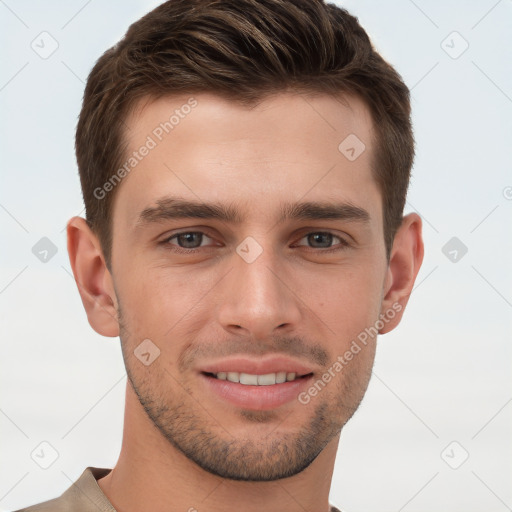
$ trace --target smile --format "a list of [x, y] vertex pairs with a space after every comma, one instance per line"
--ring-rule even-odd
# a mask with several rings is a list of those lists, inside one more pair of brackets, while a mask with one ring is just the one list
[[290, 382], [302, 377], [294, 372], [290, 372], [280, 371], [280, 372], [264, 374], [252, 374], [241, 372], [222, 372], [206, 374], [221, 380], [226, 380], [230, 382], [244, 384], [242, 385], [265, 386], [279, 384]]
[[211, 393], [223, 402], [239, 408], [255, 410], [268, 410], [275, 409], [288, 403], [297, 403], [297, 396], [309, 386], [314, 373], [299, 375], [295, 372], [287, 372], [281, 371], [273, 373], [259, 374], [252, 374], [241, 372], [221, 372], [216, 373], [200, 372], [201, 379], [204, 384], [207, 395]]

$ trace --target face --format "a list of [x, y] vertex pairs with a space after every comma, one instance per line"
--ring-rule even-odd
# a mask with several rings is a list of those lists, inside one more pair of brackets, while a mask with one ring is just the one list
[[[339, 432], [357, 408], [367, 388], [374, 357], [375, 337], [368, 337], [349, 361], [344, 356], [361, 334], [379, 320], [387, 273], [380, 193], [371, 173], [373, 138], [371, 118], [362, 101], [348, 97], [342, 102], [329, 97], [285, 93], [270, 97], [251, 109], [208, 94], [160, 99], [140, 105], [127, 120], [128, 157], [138, 150], [137, 163], [118, 187], [113, 209], [112, 279], [115, 287], [122, 349], [130, 382], [146, 413], [170, 443], [205, 470], [226, 478], [245, 480], [272, 480], [294, 475], [306, 468]], [[366, 148], [351, 136], [353, 151], [340, 144], [353, 133]]]

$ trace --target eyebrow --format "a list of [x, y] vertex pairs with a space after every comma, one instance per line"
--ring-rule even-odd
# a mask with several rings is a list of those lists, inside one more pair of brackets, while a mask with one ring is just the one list
[[[136, 227], [176, 219], [211, 219], [233, 224], [241, 224], [245, 218], [235, 204], [209, 203], [198, 201], [185, 200], [171, 197], [164, 197], [155, 201], [156, 205], [148, 207], [141, 211], [136, 222]], [[357, 221], [365, 223], [370, 222], [370, 214], [364, 209], [347, 202], [337, 203], [316, 201], [312, 202], [286, 203], [281, 205], [279, 223], [288, 220], [334, 220]]]

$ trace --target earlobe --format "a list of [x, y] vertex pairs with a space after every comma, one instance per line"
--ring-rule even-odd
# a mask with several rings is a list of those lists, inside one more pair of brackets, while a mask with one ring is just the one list
[[417, 214], [413, 213], [404, 217], [402, 223], [395, 236], [383, 291], [384, 298], [382, 303], [381, 318], [383, 314], [388, 320], [379, 333], [384, 334], [392, 330], [399, 324], [411, 293], [424, 256], [424, 247], [422, 237], [422, 220]]
[[115, 337], [119, 335], [119, 325], [117, 317], [117, 301], [111, 275], [106, 265], [98, 238], [90, 228], [85, 219], [78, 217], [73, 217], [67, 224], [67, 245], [70, 262], [82, 301], [90, 324], [95, 331], [104, 336]]

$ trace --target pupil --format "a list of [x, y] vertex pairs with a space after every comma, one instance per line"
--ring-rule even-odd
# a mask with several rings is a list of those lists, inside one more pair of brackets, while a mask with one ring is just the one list
[[190, 233], [180, 234], [178, 238], [180, 243], [179, 245], [185, 248], [195, 248], [194, 241], [194, 237], [196, 237], [195, 241], [200, 243], [201, 239], [201, 233], [194, 232]]
[[[324, 243], [328, 243], [326, 247], [329, 247], [332, 242], [332, 234], [328, 233], [314, 233], [316, 234], [309, 235], [309, 241], [313, 243], [314, 246], [316, 242], [320, 242], [321, 245], [322, 243], [322, 238], [325, 237], [324, 239]], [[324, 247], [326, 246], [321, 246]]]

